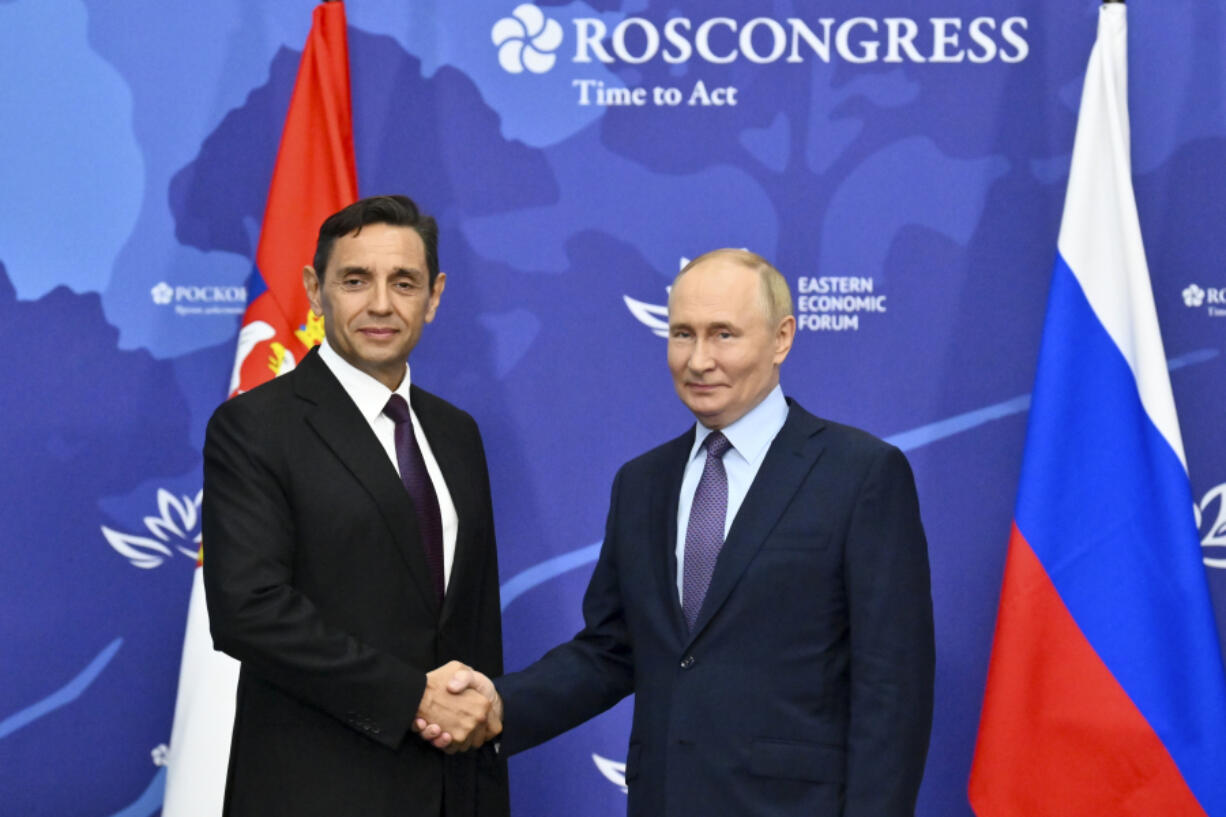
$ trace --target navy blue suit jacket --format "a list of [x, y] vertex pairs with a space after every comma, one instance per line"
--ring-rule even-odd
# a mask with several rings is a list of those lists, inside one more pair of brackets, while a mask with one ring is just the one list
[[522, 751], [577, 725], [634, 692], [636, 701], [627, 758], [628, 812], [632, 817], [754, 817], [896, 817], [912, 815], [926, 757], [931, 722], [934, 649], [927, 549], [911, 470], [901, 451], [860, 430], [821, 420], [791, 401], [789, 412], [733, 522], [693, 632], [684, 625], [676, 584], [676, 513], [683, 471], [691, 450], [693, 430], [624, 465], [615, 479], [602, 551], [584, 599], [585, 628], [528, 669], [497, 680], [505, 705], [503, 751]]

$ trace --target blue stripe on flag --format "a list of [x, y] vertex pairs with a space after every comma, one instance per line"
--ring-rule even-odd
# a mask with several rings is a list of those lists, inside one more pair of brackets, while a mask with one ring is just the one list
[[264, 278], [257, 266], [253, 264], [246, 283], [247, 291], [247, 305], [251, 304], [258, 297], [265, 292], [268, 288]]
[[1016, 513], [1018, 527], [1036, 552], [1063, 600], [1094, 649], [1160, 737], [1208, 814], [1226, 815], [1226, 789], [1220, 782], [1226, 771], [1226, 683], [1194, 522], [1190, 486], [1184, 467], [1143, 408], [1131, 368], [1093, 312], [1067, 261], [1057, 256], [1033, 397]]

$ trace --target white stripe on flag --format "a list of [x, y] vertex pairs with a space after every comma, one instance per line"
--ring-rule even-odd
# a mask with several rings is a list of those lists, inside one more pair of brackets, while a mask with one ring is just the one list
[[1090, 56], [1082, 96], [1063, 219], [1058, 240], [1059, 251], [1079, 281], [1094, 312], [1131, 367], [1146, 412], [1186, 468], [1186, 461], [1169, 382], [1132, 186], [1126, 62], [1127, 34], [1125, 7], [1121, 2], [1100, 8], [1098, 37]]
[[213, 649], [204, 595], [202, 567], [196, 566], [191, 592], [174, 718], [167, 762], [167, 778], [162, 817], [221, 817], [235, 707], [235, 693], [240, 665], [236, 660]]

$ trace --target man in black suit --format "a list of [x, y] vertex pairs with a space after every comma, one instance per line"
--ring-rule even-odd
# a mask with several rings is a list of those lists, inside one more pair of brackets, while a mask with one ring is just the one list
[[312, 310], [325, 318], [326, 340], [291, 372], [219, 406], [208, 426], [204, 454], [203, 539], [209, 544], [204, 579], [215, 645], [242, 662], [226, 794], [226, 814], [236, 817], [376, 815], [504, 815], [508, 813], [505, 764], [489, 745], [464, 755], [444, 755], [407, 735], [416, 716], [455, 728], [456, 748], [478, 748], [500, 729], [484, 696], [448, 694], [445, 682], [459, 661], [495, 675], [502, 667], [498, 572], [486, 460], [477, 426], [469, 415], [410, 383], [408, 356], [437, 309], [447, 276], [438, 270], [436, 222], [403, 196], [365, 198], [331, 216], [321, 225], [314, 263], [303, 271]]
[[[491, 697], [504, 716], [503, 752], [526, 750], [605, 710], [632, 692], [636, 698], [627, 758], [628, 813], [633, 817], [900, 817], [913, 814], [925, 761], [932, 714], [934, 645], [927, 551], [911, 469], [900, 451], [864, 432], [817, 418], [781, 394], [778, 372], [793, 343], [795, 325], [787, 283], [767, 261], [743, 250], [718, 250], [695, 259], [678, 275], [670, 294], [668, 360], [678, 394], [699, 422], [681, 436], [625, 464], [614, 481], [604, 543], [583, 603], [585, 629], [522, 672], [489, 682], [482, 674], [459, 673], [451, 682], [454, 691], [472, 685]], [[438, 725], [419, 723], [425, 737], [446, 746], [450, 737]]]

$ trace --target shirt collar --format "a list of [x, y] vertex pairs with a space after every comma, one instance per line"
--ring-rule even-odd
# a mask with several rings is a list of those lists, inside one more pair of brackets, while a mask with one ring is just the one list
[[337, 353], [325, 339], [321, 344], [319, 354], [321, 359], [335, 376], [368, 423], [372, 423], [381, 415], [392, 393], [399, 394], [408, 402], [410, 391], [410, 370], [406, 361], [405, 375], [398, 386], [394, 391], [387, 388], [382, 382], [352, 365]]
[[[766, 449], [785, 423], [789, 408], [779, 384], [756, 406], [740, 418], [721, 430], [735, 450], [751, 463], [761, 459]], [[695, 438], [691, 453], [691, 461], [702, 451], [705, 440], [714, 431], [699, 422], [696, 426]]]

